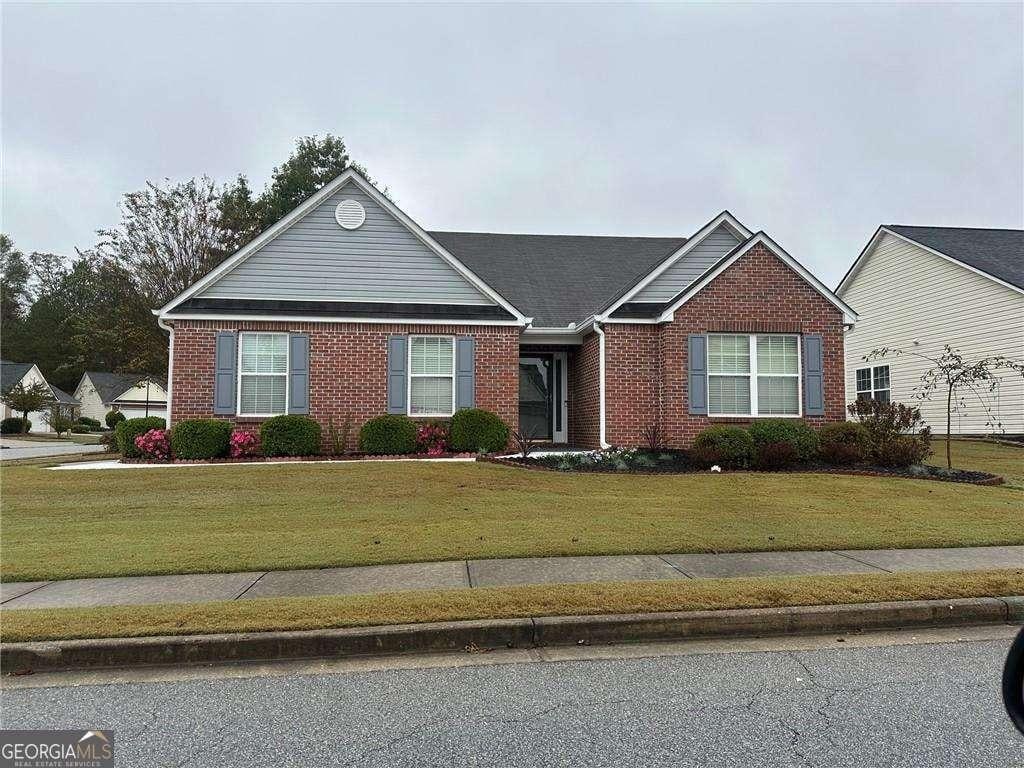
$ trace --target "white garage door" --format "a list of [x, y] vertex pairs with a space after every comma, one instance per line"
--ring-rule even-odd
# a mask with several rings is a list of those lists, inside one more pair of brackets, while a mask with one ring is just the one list
[[[147, 415], [144, 405], [139, 407], [133, 406], [131, 407], [124, 407], [120, 409], [127, 419], [137, 418], [141, 418]], [[148, 416], [154, 416], [166, 419], [167, 416], [166, 407], [154, 406], [150, 405]]]

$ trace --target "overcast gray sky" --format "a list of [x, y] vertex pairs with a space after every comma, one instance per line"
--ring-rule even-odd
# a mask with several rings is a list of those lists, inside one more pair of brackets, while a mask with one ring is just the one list
[[358, 6], [354, 5], [3, 5], [2, 58], [3, 229], [24, 249], [66, 253], [95, 243], [94, 230], [116, 224], [118, 196], [154, 180], [207, 174], [222, 182], [244, 172], [259, 188], [301, 135], [330, 132], [344, 136], [352, 156], [390, 189], [401, 207], [427, 229], [590, 234], [688, 235], [725, 207], [755, 231], [762, 228], [833, 287], [879, 223], [1020, 228], [1024, 217], [1024, 21], [1021, 3], [999, 5]]

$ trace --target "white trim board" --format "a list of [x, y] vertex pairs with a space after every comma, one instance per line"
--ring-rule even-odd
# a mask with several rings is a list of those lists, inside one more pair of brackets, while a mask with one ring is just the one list
[[697, 246], [720, 226], [724, 224], [734, 231], [741, 241], [751, 237], [752, 233], [728, 211], [724, 211], [702, 227], [678, 249], [663, 261], [643, 278], [635, 284], [598, 315], [598, 319], [605, 321], [620, 306], [628, 301]]
[[845, 323], [852, 324], [856, 322], [858, 317], [856, 312], [831, 291], [812, 274], [762, 231], [747, 240], [745, 244], [694, 283], [659, 316], [658, 322], [668, 322], [674, 319], [674, 312], [758, 244], [763, 245], [827, 300], [843, 313]]
[[991, 280], [1018, 293], [1024, 294], [1024, 288], [1016, 286], [956, 258], [921, 243], [914, 239], [881, 225], [855, 260], [846, 274], [842, 279], [836, 289], [836, 294], [841, 294], [853, 278], [858, 274], [867, 258], [872, 254], [879, 241], [884, 234], [888, 234], [938, 257]]
[[427, 247], [431, 249], [476, 288], [514, 316], [520, 325], [526, 325], [527, 318], [510, 303], [437, 242], [424, 230], [382, 194], [358, 172], [350, 168], [305, 201], [209, 273], [159, 309], [153, 312], [162, 318], [176, 306], [209, 286], [272, 240], [349, 182], [353, 183], [403, 225]]

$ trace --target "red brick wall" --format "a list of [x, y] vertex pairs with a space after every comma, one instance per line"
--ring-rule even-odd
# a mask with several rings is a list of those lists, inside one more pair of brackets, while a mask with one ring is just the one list
[[606, 324], [607, 441], [617, 445], [643, 445], [645, 426], [658, 423], [665, 446], [687, 447], [697, 433], [713, 423], [738, 420], [693, 416], [688, 413], [687, 335], [719, 331], [734, 332], [781, 332], [822, 334], [824, 343], [824, 389], [826, 416], [805, 419], [814, 426], [844, 419], [845, 398], [842, 313], [767, 249], [759, 244], [676, 311], [673, 322], [657, 325]]
[[[386, 412], [386, 365], [388, 336], [397, 333], [472, 335], [475, 339], [475, 395], [477, 407], [493, 411], [515, 429], [518, 415], [518, 365], [519, 329], [515, 327], [458, 325], [444, 326], [389, 325], [381, 324], [237, 321], [175, 321], [171, 421], [213, 416], [215, 337], [217, 330], [252, 330], [305, 332], [310, 334], [310, 416], [322, 425], [326, 444], [328, 423], [331, 417], [339, 430], [347, 419], [352, 422], [350, 448], [354, 448], [359, 427], [368, 419]], [[256, 429], [263, 418], [233, 417], [235, 424]]]
[[597, 333], [591, 333], [585, 337], [581, 346], [570, 352], [568, 360], [569, 418], [569, 431], [568, 440], [574, 447], [599, 448], [599, 347]]

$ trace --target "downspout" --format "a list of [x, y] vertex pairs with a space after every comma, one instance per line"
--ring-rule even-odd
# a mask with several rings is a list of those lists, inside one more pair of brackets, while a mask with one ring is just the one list
[[605, 382], [606, 361], [605, 342], [605, 334], [599, 322], [595, 318], [594, 327], [599, 339], [599, 445], [601, 449], [606, 449], [610, 447], [606, 440]]
[[[174, 337], [174, 327], [165, 323], [162, 319], [158, 317], [157, 321], [160, 328], [169, 332], [169, 352], [167, 376], [167, 386], [166, 390], [167, 398], [166, 428], [171, 428], [172, 399], [173, 373]], [[147, 384], [147, 414], [148, 412], [148, 382]]]

